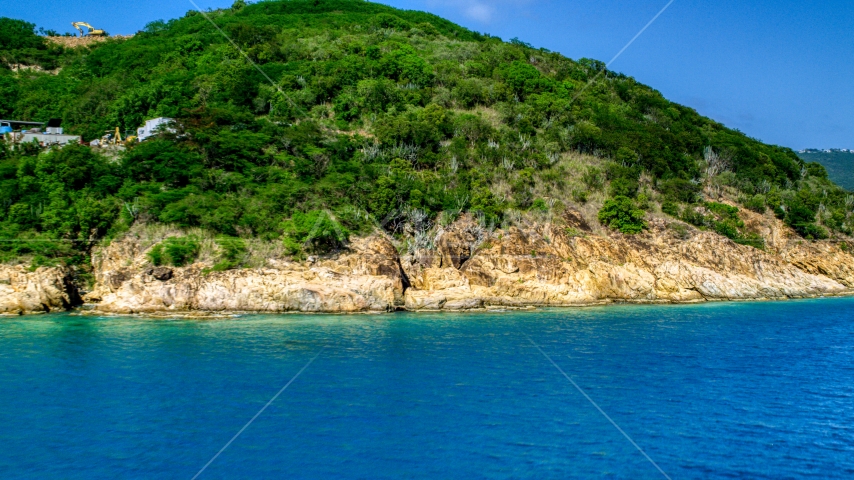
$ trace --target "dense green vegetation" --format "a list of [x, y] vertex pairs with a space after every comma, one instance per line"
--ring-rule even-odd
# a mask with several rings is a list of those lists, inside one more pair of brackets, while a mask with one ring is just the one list
[[[29, 23], [0, 19], [4, 61], [49, 66], [47, 59], [32, 52], [51, 51], [51, 61], [62, 67], [58, 74], [0, 69], [0, 116], [26, 120], [63, 119], [66, 130], [91, 140], [116, 127], [131, 133], [148, 118], [162, 116], [177, 118], [174, 131], [131, 147], [115, 158], [79, 145], [41, 153], [33, 146], [0, 150], [0, 257], [6, 260], [35, 255], [35, 265], [56, 259], [82, 261], [89, 246], [139, 223], [159, 222], [203, 229], [232, 239], [254, 237], [280, 242], [294, 255], [339, 249], [351, 234], [367, 233], [377, 224], [397, 235], [471, 211], [486, 223], [499, 224], [525, 215], [593, 202], [603, 224], [633, 234], [646, 227], [643, 216], [661, 211], [754, 245], [736, 217], [702, 202], [710, 190], [756, 211], [772, 210], [807, 238], [851, 232], [852, 198], [829, 181], [821, 165], [804, 163], [791, 149], [766, 145], [665, 99], [660, 93], [589, 58], [574, 61], [547, 50], [470, 31], [427, 13], [400, 10], [359, 0], [260, 1], [202, 14], [192, 11], [180, 19], [153, 22], [130, 41], [111, 40], [86, 49], [50, 50]], [[193, 245], [170, 240], [161, 246], [153, 263], [185, 263], [193, 254]], [[243, 246], [225, 240], [219, 268], [239, 267]], [[234, 41], [239, 51], [208, 21], [208, 17]]]
[[602, 224], [619, 231], [629, 234], [640, 233], [646, 226], [644, 219], [645, 212], [637, 207], [632, 199], [623, 195], [619, 195], [614, 198], [607, 200], [598, 214], [598, 218]]
[[[42, 37], [34, 34], [35, 25], [24, 21], [0, 17], [0, 62], [6, 66], [18, 64], [29, 65], [37, 65], [49, 71], [57, 66], [59, 57], [63, 54], [62, 48], [50, 44]], [[0, 83], [0, 93], [8, 93], [3, 89], [3, 83]], [[4, 107], [0, 103], [0, 112]]]
[[[757, 233], [744, 230], [745, 225], [738, 215], [738, 207], [716, 202], [707, 202], [699, 208], [686, 208], [680, 216], [684, 221], [698, 227], [710, 229], [740, 244], [749, 245], [759, 248], [764, 248], [764, 241]], [[814, 236], [821, 236], [818, 231], [813, 231]]]
[[200, 245], [197, 239], [187, 235], [187, 237], [168, 237], [161, 243], [156, 245], [148, 252], [148, 256], [153, 265], [158, 266], [165, 264], [169, 264], [175, 266], [184, 266], [197, 256], [200, 249]]
[[844, 152], [840, 150], [833, 150], [829, 152], [818, 150], [808, 150], [797, 155], [806, 162], [813, 162], [818, 163], [825, 167], [828, 173], [828, 177], [835, 183], [844, 188], [850, 192], [854, 192], [854, 152]]

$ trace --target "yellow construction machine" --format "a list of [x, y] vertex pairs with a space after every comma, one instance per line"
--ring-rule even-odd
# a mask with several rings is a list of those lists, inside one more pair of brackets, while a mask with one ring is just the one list
[[[94, 28], [93, 26], [85, 22], [73, 22], [72, 25], [79, 31], [80, 31], [82, 36], [100, 37], [107, 36], [106, 32], [103, 30]], [[84, 31], [82, 27], [88, 28], [88, 31]]]
[[107, 130], [103, 136], [99, 140], [99, 144], [101, 147], [114, 146], [127, 146], [137, 142], [137, 136], [129, 136], [123, 139], [119, 127], [116, 127], [115, 130]]
[[114, 131], [109, 130], [104, 133], [106, 134], [102, 136], [100, 140], [100, 146], [104, 147], [110, 145], [114, 146], [122, 144], [122, 139], [119, 127], [116, 127]]

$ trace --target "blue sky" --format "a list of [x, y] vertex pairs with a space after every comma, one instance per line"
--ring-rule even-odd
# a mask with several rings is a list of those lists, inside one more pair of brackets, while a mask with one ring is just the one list
[[[793, 147], [854, 148], [854, 40], [854, 2], [847, 0], [808, 2], [788, 0], [721, 0], [715, 1], [677, 0], [611, 67], [661, 91], [669, 99], [693, 107], [701, 113], [763, 141]], [[429, 11], [472, 29], [509, 39], [515, 37], [539, 47], [547, 48], [573, 58], [590, 57], [608, 62], [669, 0], [600, 0], [596, 2], [576, 0], [380, 0], [395, 7]], [[149, 0], [145, 2], [122, 0], [42, 0], [37, 3], [5, 1], [0, 4], [0, 15], [23, 19], [62, 32], [71, 30], [70, 22], [83, 20], [114, 33], [134, 33], [151, 20], [175, 18], [193, 7], [188, 0]], [[203, 8], [229, 6], [233, 0], [194, 0]]]

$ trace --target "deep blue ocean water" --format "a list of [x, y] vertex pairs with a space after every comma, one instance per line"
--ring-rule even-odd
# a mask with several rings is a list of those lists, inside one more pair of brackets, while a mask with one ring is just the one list
[[502, 313], [444, 314], [395, 314], [371, 316], [249, 316], [207, 320], [61, 315], [0, 318], [0, 478], [79, 479], [151, 478], [190, 479], [313, 357], [317, 358], [198, 478], [453, 479], [502, 478], [663, 478], [653, 465], [595, 409], [534, 345], [538, 344], [671, 478], [854, 478], [854, 298], [770, 303], [729, 303], [688, 306], [631, 306]]

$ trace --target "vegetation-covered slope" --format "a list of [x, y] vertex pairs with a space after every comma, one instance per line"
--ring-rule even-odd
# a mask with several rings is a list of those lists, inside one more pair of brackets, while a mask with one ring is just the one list
[[176, 117], [176, 131], [128, 148], [115, 160], [81, 145], [41, 153], [34, 147], [0, 150], [0, 253], [6, 260], [37, 255], [37, 263], [53, 259], [82, 260], [91, 244], [143, 221], [197, 227], [226, 236], [255, 237], [284, 243], [293, 254], [339, 248], [351, 233], [365, 233], [379, 224], [393, 234], [415, 235], [431, 222], [474, 211], [487, 223], [509, 222], [571, 204], [597, 213], [602, 224], [629, 233], [645, 228], [644, 217], [662, 212], [761, 248], [761, 242], [739, 222], [736, 208], [708, 200], [735, 200], [756, 211], [772, 210], [808, 239], [850, 232], [851, 197], [830, 182], [820, 164], [806, 164], [790, 149], [766, 145], [665, 99], [660, 93], [591, 59], [571, 60], [553, 52], [472, 32], [430, 14], [400, 10], [359, 0], [259, 1], [205, 14], [192, 11], [181, 19], [153, 22], [134, 38], [61, 52], [48, 59], [25, 52], [47, 50], [44, 39], [32, 33], [32, 26], [4, 18], [0, 34], [29, 39], [19, 45], [0, 38], [7, 59], [61, 69], [58, 74], [0, 69], [0, 116], [28, 120], [63, 119], [66, 130], [90, 140], [117, 126], [131, 133], [149, 117]]
[[835, 183], [851, 192], [854, 192], [854, 151], [831, 150], [830, 151], [810, 149], [798, 154], [805, 162], [813, 162], [818, 163], [825, 167], [828, 173], [829, 178]]

